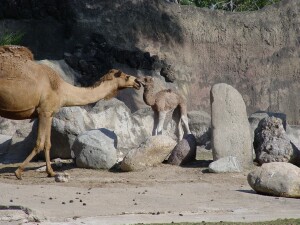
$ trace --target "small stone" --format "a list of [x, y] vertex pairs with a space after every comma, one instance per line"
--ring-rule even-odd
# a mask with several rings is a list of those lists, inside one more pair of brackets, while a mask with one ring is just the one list
[[70, 178], [70, 175], [69, 174], [64, 172], [65, 173], [59, 173], [55, 175], [55, 181], [58, 182], [68, 182]]
[[86, 203], [83, 203], [83, 206], [86, 206]]
[[62, 202], [62, 204], [67, 204], [64, 202]]

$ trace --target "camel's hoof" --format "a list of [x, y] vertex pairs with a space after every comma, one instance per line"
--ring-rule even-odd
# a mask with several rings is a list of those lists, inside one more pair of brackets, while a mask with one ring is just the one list
[[16, 175], [17, 179], [22, 180], [22, 176], [20, 171], [18, 168], [15, 172], [15, 177]]
[[56, 173], [54, 172], [48, 172], [48, 177], [55, 177], [56, 175]]

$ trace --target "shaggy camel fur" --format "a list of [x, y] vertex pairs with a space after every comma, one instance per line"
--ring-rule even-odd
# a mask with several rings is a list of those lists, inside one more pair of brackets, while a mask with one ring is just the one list
[[130, 76], [118, 70], [112, 69], [99, 81], [93, 87], [83, 88], [73, 86], [62, 79], [59, 74], [49, 67], [38, 63], [34, 61], [33, 56], [30, 50], [21, 46], [0, 46], [0, 116], [11, 119], [19, 120], [33, 118], [38, 118], [39, 122], [38, 129], [38, 135], [35, 146], [31, 153], [19, 167], [15, 172], [16, 178], [21, 179], [22, 173], [25, 167], [37, 153], [44, 150], [46, 162], [46, 171], [50, 177], [55, 175], [50, 163], [50, 153], [51, 143], [50, 139], [52, 118], [55, 113], [62, 107], [67, 106], [77, 106], [84, 105], [95, 102], [101, 99], [107, 99], [116, 95], [118, 90], [125, 88], [140, 88], [140, 83], [134, 76]]
[[146, 104], [152, 107], [153, 111], [158, 115], [158, 122], [155, 127], [155, 132], [154, 130], [155, 135], [162, 134], [163, 126], [167, 113], [173, 110], [178, 107], [179, 107], [181, 113], [179, 123], [178, 122], [179, 137], [180, 141], [183, 137], [183, 131], [181, 125], [181, 121], [183, 122], [187, 133], [189, 134], [191, 133], [189, 128], [187, 114], [187, 108], [186, 103], [183, 98], [183, 97], [169, 89], [162, 90], [154, 94], [154, 80], [151, 76], [147, 76], [143, 79], [142, 84], [144, 88], [143, 98]]

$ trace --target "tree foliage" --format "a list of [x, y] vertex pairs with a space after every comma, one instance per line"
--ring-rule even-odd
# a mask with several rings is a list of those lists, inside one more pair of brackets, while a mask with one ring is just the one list
[[20, 32], [12, 32], [8, 33], [9, 32], [5, 33], [1, 36], [0, 37], [0, 46], [3, 45], [16, 45], [20, 44], [24, 35], [24, 33]]
[[281, 0], [179, 0], [180, 4], [185, 5], [194, 5], [198, 7], [205, 7], [209, 8], [213, 10], [218, 9], [229, 11], [238, 11], [236, 12], [243, 11], [252, 11], [260, 9], [267, 5], [273, 4], [280, 1]]

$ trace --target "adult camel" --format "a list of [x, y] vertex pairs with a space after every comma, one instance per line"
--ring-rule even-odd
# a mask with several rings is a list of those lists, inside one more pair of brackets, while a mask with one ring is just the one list
[[58, 112], [61, 107], [70, 106], [79, 106], [110, 98], [116, 95], [118, 90], [126, 88], [134, 88], [139, 89], [141, 85], [139, 81], [134, 76], [130, 76], [118, 70], [112, 69], [105, 75], [92, 87], [85, 88], [73, 86], [62, 79], [58, 73], [49, 67], [35, 62], [33, 55], [30, 50], [25, 47], [19, 46], [0, 46], [0, 116], [11, 119], [18, 120], [38, 118], [38, 134], [35, 146], [30, 154], [15, 172], [16, 178], [21, 179], [23, 170], [35, 155], [44, 149], [46, 164], [46, 171], [49, 177], [56, 176], [52, 168], [50, 162], [50, 154], [51, 142], [50, 138], [51, 132], [51, 126], [53, 115]]

